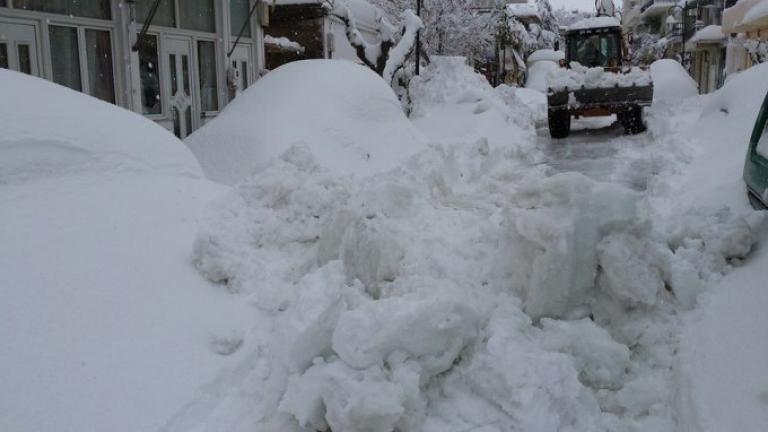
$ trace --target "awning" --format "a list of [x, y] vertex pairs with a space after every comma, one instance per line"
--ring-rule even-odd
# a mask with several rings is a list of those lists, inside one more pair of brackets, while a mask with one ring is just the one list
[[733, 33], [743, 33], [750, 32], [762, 29], [768, 29], [768, 0], [741, 0], [733, 6], [725, 10], [723, 14], [723, 31], [728, 34]]

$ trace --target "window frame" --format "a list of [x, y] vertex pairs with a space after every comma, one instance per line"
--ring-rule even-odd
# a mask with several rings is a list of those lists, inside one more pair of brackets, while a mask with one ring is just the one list
[[[179, 32], [179, 34], [190, 35], [218, 35], [221, 31], [221, 19], [223, 12], [223, 6], [221, 1], [213, 0], [214, 14], [214, 32], [208, 32], [181, 27], [181, 16], [180, 12], [181, 0], [172, 0], [174, 7], [174, 18], [175, 26], [173, 27], [163, 26], [152, 23], [149, 28], [154, 29], [159, 32], [163, 32], [163, 29], [173, 29], [174, 32]], [[144, 24], [145, 17], [136, 16], [136, 23], [140, 26]]]
[[[87, 50], [85, 32], [88, 30], [105, 31], [109, 33], [112, 58], [112, 67], [113, 85], [115, 98], [114, 102], [110, 102], [100, 99], [104, 102], [113, 104], [117, 106], [122, 106], [121, 91], [119, 72], [116, 64], [118, 60], [117, 52], [117, 43], [113, 26], [107, 25], [95, 25], [88, 23], [81, 23], [79, 18], [71, 19], [51, 19], [46, 20], [44, 24], [45, 31], [44, 40], [45, 48], [48, 58], [52, 62], [52, 53], [50, 45], [50, 33], [49, 28], [52, 26], [75, 28], [78, 40], [78, 54], [80, 70], [82, 93], [95, 98], [90, 92], [90, 80], [88, 69]], [[50, 69], [45, 75], [48, 80], [53, 81], [53, 73]], [[58, 15], [48, 14], [54, 16], [60, 16]]]
[[[114, 1], [108, 0], [109, 6], [110, 19], [97, 18], [62, 14], [26, 9], [22, 9], [15, 7], [14, 2], [16, 0], [6, 0], [6, 4], [5, 8], [16, 13], [23, 14], [35, 14], [42, 17], [51, 18], [55, 17], [72, 19], [73, 20], [82, 20], [99, 22], [103, 25], [105, 23], [116, 23], [118, 16], [118, 10], [116, 10], [116, 5]], [[4, 11], [6, 14], [8, 11]], [[44, 24], [48, 24], [46, 21]]]

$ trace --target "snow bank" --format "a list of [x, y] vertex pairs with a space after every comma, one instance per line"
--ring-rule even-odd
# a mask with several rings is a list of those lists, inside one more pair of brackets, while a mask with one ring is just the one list
[[[767, 420], [765, 366], [763, 361], [768, 347], [754, 331], [765, 326], [763, 312], [768, 304], [763, 287], [768, 274], [768, 268], [764, 246], [766, 239], [766, 216], [761, 212], [753, 212], [748, 205], [741, 175], [750, 135], [761, 104], [768, 87], [765, 77], [768, 72], [768, 65], [758, 65], [733, 76], [723, 88], [705, 98], [700, 117], [685, 130], [696, 144], [697, 152], [690, 170], [683, 175], [678, 186], [687, 192], [677, 198], [678, 206], [690, 206], [693, 202], [699, 207], [714, 207], [740, 221], [738, 226], [717, 225], [701, 221], [696, 224], [710, 235], [729, 236], [721, 240], [704, 240], [690, 246], [701, 249], [713, 242], [718, 249], [738, 254], [739, 259], [728, 259], [724, 277], [712, 279], [699, 300], [700, 308], [685, 319], [679, 358], [676, 368], [677, 382], [681, 389], [677, 401], [681, 422], [681, 430], [712, 432], [735, 427], [741, 430], [756, 431], [763, 430]], [[757, 252], [745, 257], [746, 247]], [[738, 235], [736, 230], [749, 231]]]
[[679, 62], [669, 59], [662, 59], [651, 64], [650, 70], [654, 85], [654, 101], [662, 101], [677, 100], [692, 97], [698, 95], [698, 86]]
[[196, 219], [209, 200], [225, 192], [219, 186], [204, 180], [193, 155], [169, 132], [141, 116], [43, 80], [0, 69], [0, 94], [21, 104], [0, 103], [0, 245], [0, 272], [3, 281], [0, 290], [0, 388], [0, 429], [12, 431], [157, 430], [190, 399], [198, 388], [214, 378], [220, 368], [235, 361], [252, 313], [237, 301], [213, 289], [189, 264], [190, 247], [198, 229]]
[[565, 53], [562, 51], [557, 51], [549, 49], [542, 49], [534, 52], [528, 56], [527, 61], [530, 64], [540, 61], [548, 61], [557, 63], [561, 60], [565, 58]]
[[214, 120], [184, 140], [198, 158], [207, 176], [216, 181], [231, 184], [240, 182], [256, 171], [264, 169], [272, 160], [292, 146], [299, 144], [306, 146], [322, 166], [338, 173], [365, 176], [394, 168], [408, 157], [424, 149], [423, 138], [408, 121], [390, 87], [370, 70], [362, 66], [343, 61], [311, 60], [287, 64], [268, 74], [235, 100]]

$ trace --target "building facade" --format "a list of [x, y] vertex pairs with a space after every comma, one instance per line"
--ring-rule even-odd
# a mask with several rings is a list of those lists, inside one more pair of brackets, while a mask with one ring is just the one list
[[[264, 64], [262, 22], [266, 11], [248, 0], [159, 0], [155, 6], [155, 0], [0, 0], [0, 66], [43, 78], [144, 115], [183, 138], [217, 115], [226, 104], [257, 78]], [[150, 11], [156, 7], [154, 15], [149, 23]]]
[[734, 6], [725, 10], [723, 14], [723, 32], [730, 37], [726, 50], [726, 74], [730, 75], [751, 67], [755, 64], [768, 61], [768, 0], [739, 0]]

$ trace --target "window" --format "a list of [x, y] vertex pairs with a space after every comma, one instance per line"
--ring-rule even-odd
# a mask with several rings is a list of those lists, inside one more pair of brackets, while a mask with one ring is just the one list
[[27, 44], [19, 44], [17, 47], [18, 60], [19, 64], [19, 71], [26, 74], [32, 74], [32, 70], [30, 54], [30, 46]]
[[768, 121], [766, 121], [763, 129], [761, 137], [759, 139], [757, 146], [757, 152], [765, 158], [768, 158]]
[[251, 37], [251, 24], [249, 18], [250, 7], [249, 0], [230, 0], [231, 34], [237, 37], [244, 24], [246, 25], [243, 34], [244, 37]]
[[80, 70], [80, 65], [78, 43], [77, 28], [73, 27], [54, 26], [50, 26], [49, 31], [50, 35], [51, 57], [53, 77], [53, 81], [59, 84], [78, 91], [82, 91], [82, 84]]
[[208, 41], [198, 41], [198, 55], [200, 83], [201, 111], [218, 111], [218, 94], [216, 68], [216, 62], [214, 42]]
[[[176, 27], [175, 12], [175, 0], [161, 0], [151, 24], [153, 25], [169, 27]], [[139, 22], [144, 23], [148, 16], [154, 0], [138, 0], [136, 3], [136, 20]]]
[[[14, 7], [20, 9], [84, 17], [111, 20], [111, 13], [110, 0], [14, 0]], [[4, 3], [6, 0], [0, 0]]]
[[110, 103], [115, 103], [115, 95], [113, 65], [111, 41], [110, 33], [106, 31], [86, 29], [85, 32], [89, 93], [93, 96]]
[[3, 68], [8, 69], [9, 67], [8, 48], [8, 45], [5, 43], [0, 43], [0, 68]]
[[0, 0], [0, 7], [7, 7], [7, 3], [6, 0]]
[[213, 0], [184, 0], [184, 7], [179, 8], [179, 16], [181, 28], [192, 30], [215, 33], [216, 29], [215, 22], [215, 12]]
[[141, 96], [142, 100], [143, 114], [162, 114], [162, 102], [160, 86], [160, 79], [158, 63], [158, 46], [157, 37], [153, 35], [146, 35], [140, 40], [139, 47], [139, 67], [141, 86]]
[[244, 90], [248, 87], [248, 69], [247, 62], [245, 61], [241, 61], [241, 89]]

